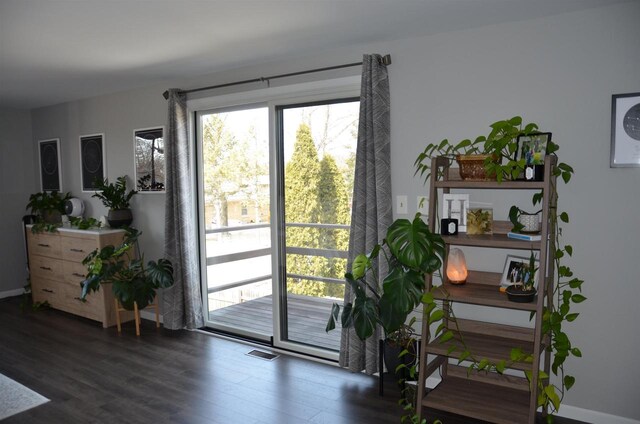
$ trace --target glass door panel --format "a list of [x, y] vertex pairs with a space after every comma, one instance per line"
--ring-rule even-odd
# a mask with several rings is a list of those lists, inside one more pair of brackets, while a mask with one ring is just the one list
[[359, 99], [347, 99], [328, 102], [278, 107], [281, 139], [284, 201], [282, 221], [284, 230], [283, 234], [284, 270], [280, 310], [283, 321], [280, 325], [282, 339], [324, 349], [339, 350], [340, 328], [327, 333], [325, 327], [333, 302], [342, 303], [344, 294], [344, 275], [346, 268], [358, 122]]
[[201, 153], [201, 175], [203, 212], [205, 269], [207, 325], [214, 328], [260, 339], [269, 340], [273, 332], [270, 206], [268, 108], [262, 107], [228, 111], [198, 112], [198, 131]]

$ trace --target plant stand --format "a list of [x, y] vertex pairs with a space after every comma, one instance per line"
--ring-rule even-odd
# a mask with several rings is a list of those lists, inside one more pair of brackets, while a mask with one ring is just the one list
[[[123, 308], [118, 299], [114, 299], [115, 304], [116, 316], [117, 329], [120, 334], [122, 332], [121, 323], [120, 313], [129, 311], [127, 309]], [[134, 302], [134, 314], [136, 330], [136, 336], [140, 336], [140, 311], [138, 307], [137, 302]], [[157, 295], [153, 303], [146, 306], [151, 307], [155, 310], [156, 325], [156, 329], [160, 327], [159, 316], [159, 308]]]

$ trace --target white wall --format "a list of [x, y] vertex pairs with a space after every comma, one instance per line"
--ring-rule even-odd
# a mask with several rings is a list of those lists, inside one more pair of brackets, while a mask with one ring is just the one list
[[26, 260], [24, 249], [24, 240], [21, 228], [22, 216], [27, 214], [25, 207], [28, 201], [29, 193], [39, 191], [32, 157], [38, 153], [32, 141], [30, 111], [17, 110], [2, 108], [0, 112], [0, 232], [2, 241], [0, 245], [0, 298], [21, 293], [27, 281]]
[[[640, 3], [636, 2], [557, 16], [380, 44], [339, 49], [250, 68], [245, 68], [189, 81], [174, 81], [170, 84], [41, 109], [33, 112], [33, 139], [61, 137], [65, 189], [79, 195], [78, 135], [102, 131], [106, 134], [107, 168], [110, 180], [122, 174], [133, 175], [132, 129], [165, 124], [166, 105], [160, 93], [170, 86], [185, 88], [350, 62], [365, 52], [391, 53], [394, 64], [390, 66], [393, 188], [394, 195], [408, 194], [410, 214], [416, 211], [416, 196], [427, 191], [413, 174], [412, 163], [426, 142], [471, 137], [488, 132], [488, 123], [517, 114], [542, 125], [561, 146], [561, 158], [574, 166], [577, 175], [567, 188], [560, 187], [560, 205], [573, 219], [564, 231], [566, 241], [574, 246], [575, 256], [567, 263], [586, 281], [584, 293], [590, 300], [575, 308], [582, 316], [566, 330], [585, 356], [580, 360], [569, 360], [566, 367], [578, 380], [564, 402], [578, 408], [640, 420], [640, 373], [635, 365], [636, 352], [640, 351], [637, 300], [640, 296], [638, 274], [640, 227], [635, 220], [639, 206], [640, 169], [609, 169], [610, 107], [611, 94], [640, 91], [640, 58], [638, 54]], [[134, 199], [135, 224], [145, 232], [141, 245], [150, 259], [162, 254], [164, 216], [162, 195], [143, 195]], [[487, 199], [495, 203], [495, 217], [505, 219], [509, 204], [491, 195]], [[106, 213], [100, 202], [82, 194], [89, 203], [88, 214], [95, 216]], [[523, 203], [528, 197], [514, 200]]]

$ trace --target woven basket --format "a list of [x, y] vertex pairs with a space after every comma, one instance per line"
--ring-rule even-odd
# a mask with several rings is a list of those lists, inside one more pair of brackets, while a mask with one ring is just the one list
[[485, 159], [490, 157], [490, 155], [459, 155], [455, 157], [459, 165], [459, 170], [461, 178], [468, 181], [491, 181], [496, 180], [496, 175], [487, 175], [484, 165]]

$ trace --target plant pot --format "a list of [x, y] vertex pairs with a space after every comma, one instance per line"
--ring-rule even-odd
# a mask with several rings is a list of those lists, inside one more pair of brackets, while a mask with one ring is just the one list
[[516, 284], [518, 285], [512, 285], [506, 288], [506, 292], [509, 300], [513, 302], [520, 303], [529, 303], [533, 301], [535, 297], [536, 293], [535, 289], [528, 290], [524, 290], [522, 285]]
[[57, 224], [62, 222], [62, 215], [59, 211], [55, 210], [50, 210], [48, 211], [43, 211], [42, 214], [42, 218], [46, 223], [51, 224]]
[[409, 353], [400, 358], [399, 355], [406, 347], [392, 343], [387, 339], [384, 340], [384, 350], [383, 354], [385, 366], [388, 372], [394, 374], [398, 378], [408, 379], [409, 375], [407, 367], [396, 372], [396, 369], [401, 363], [409, 367], [415, 363], [417, 348], [417, 341], [413, 339], [411, 341], [408, 349]]
[[109, 210], [107, 218], [110, 227], [115, 228], [120, 228], [124, 226], [128, 226], [132, 223], [133, 219], [131, 209], [120, 209], [118, 210]]
[[520, 231], [523, 233], [539, 233], [541, 225], [540, 220], [540, 212], [532, 214], [523, 212], [517, 217], [518, 223], [524, 226]]
[[470, 181], [491, 181], [496, 180], [496, 176], [487, 174], [484, 163], [486, 159], [492, 157], [491, 155], [457, 155], [456, 160], [459, 166], [460, 175], [463, 180]]

